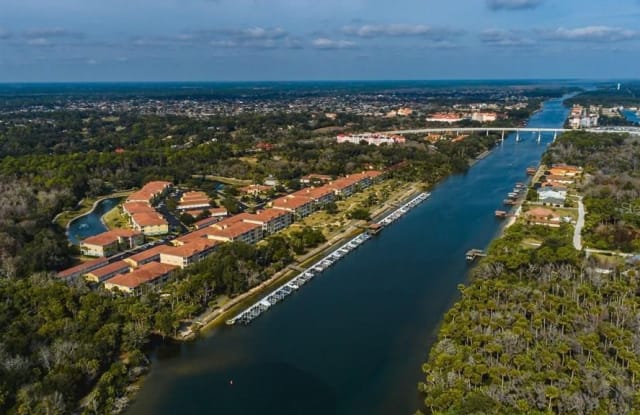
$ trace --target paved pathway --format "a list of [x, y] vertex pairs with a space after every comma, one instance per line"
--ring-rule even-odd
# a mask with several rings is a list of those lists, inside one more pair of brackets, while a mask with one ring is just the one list
[[584, 226], [584, 220], [585, 212], [584, 205], [581, 197], [578, 201], [578, 212], [579, 214], [574, 233], [573, 242], [574, 248], [577, 250], [582, 250], [582, 240], [581, 233]]

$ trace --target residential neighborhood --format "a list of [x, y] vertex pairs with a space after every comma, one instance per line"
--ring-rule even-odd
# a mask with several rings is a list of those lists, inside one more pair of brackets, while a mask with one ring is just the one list
[[[149, 182], [140, 190], [128, 196], [122, 206], [122, 211], [130, 220], [131, 229], [115, 229], [81, 240], [82, 255], [99, 258], [60, 272], [58, 276], [66, 280], [82, 277], [111, 291], [119, 291], [129, 295], [137, 295], [147, 290], [152, 290], [162, 285], [175, 269], [181, 269], [198, 262], [210, 255], [221, 244], [228, 242], [242, 242], [253, 245], [268, 236], [279, 232], [339, 199], [346, 198], [382, 180], [385, 173], [375, 170], [367, 170], [333, 180], [330, 176], [313, 174], [303, 177], [299, 182], [309, 186], [269, 201], [267, 206], [253, 213], [243, 212], [230, 216], [224, 208], [212, 208], [211, 200], [206, 193], [199, 191], [182, 191], [176, 210], [192, 214], [207, 211], [211, 216], [194, 223], [191, 231], [173, 238], [145, 244], [145, 237], [152, 238], [169, 233], [168, 221], [155, 209], [171, 194], [179, 194], [171, 182]], [[253, 186], [258, 192], [265, 189], [261, 186]]]

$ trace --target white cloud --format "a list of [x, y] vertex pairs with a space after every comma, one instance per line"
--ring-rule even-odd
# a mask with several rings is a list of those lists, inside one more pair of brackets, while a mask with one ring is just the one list
[[357, 47], [357, 45], [355, 42], [344, 40], [335, 40], [327, 38], [317, 38], [312, 41], [312, 45], [314, 48], [326, 50], [337, 49], [353, 49]]
[[445, 28], [435, 28], [424, 25], [396, 24], [389, 24], [385, 25], [373, 25], [351, 26], [345, 26], [342, 30], [345, 35], [354, 36], [365, 38], [382, 37], [422, 37], [434, 39], [446, 39], [460, 34], [460, 32]]
[[535, 45], [535, 41], [526, 37], [520, 32], [511, 30], [495, 29], [487, 29], [483, 31], [479, 35], [481, 41], [488, 46], [497, 47], [527, 47]]
[[564, 41], [608, 42], [625, 41], [640, 38], [640, 32], [634, 30], [605, 26], [589, 26], [570, 29], [564, 28], [560, 28], [552, 30], [545, 30], [541, 31], [541, 35], [546, 39]]

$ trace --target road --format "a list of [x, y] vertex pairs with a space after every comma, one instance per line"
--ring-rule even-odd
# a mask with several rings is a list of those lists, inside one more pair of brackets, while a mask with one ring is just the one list
[[578, 212], [579, 214], [575, 228], [573, 240], [573, 245], [576, 250], [582, 250], [582, 242], [581, 233], [584, 226], [584, 222], [585, 212], [584, 205], [581, 197], [578, 201]]

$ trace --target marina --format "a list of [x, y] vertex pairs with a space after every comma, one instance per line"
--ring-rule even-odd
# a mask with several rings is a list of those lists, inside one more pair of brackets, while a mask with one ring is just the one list
[[[248, 324], [271, 307], [278, 303], [343, 258], [349, 253], [371, 238], [370, 233], [366, 232], [358, 235], [342, 245], [306, 269], [304, 269], [293, 279], [267, 295], [231, 319], [227, 320], [227, 325], [244, 324]], [[374, 224], [379, 225], [380, 227], [388, 225], [394, 222], [428, 198], [431, 193], [421, 193], [416, 196]]]

